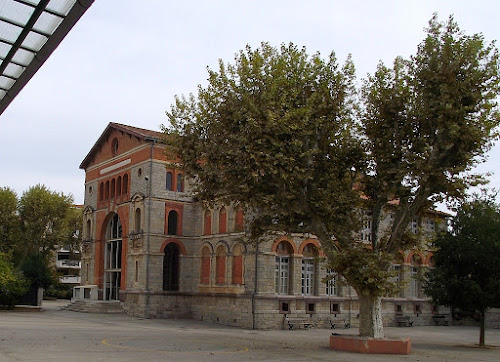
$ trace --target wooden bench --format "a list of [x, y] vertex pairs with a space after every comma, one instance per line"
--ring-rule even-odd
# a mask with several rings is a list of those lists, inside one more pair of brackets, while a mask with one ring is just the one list
[[448, 321], [446, 315], [442, 314], [436, 314], [432, 316], [432, 320], [433, 319], [435, 325], [438, 326], [441, 324], [445, 325], [443, 326], [448, 326]]
[[298, 317], [290, 318], [285, 316], [285, 320], [288, 326], [289, 331], [290, 330], [294, 330], [296, 328], [300, 328], [301, 326], [306, 330], [307, 330], [313, 325], [312, 321], [309, 320], [311, 319]]
[[336, 325], [341, 325], [346, 329], [350, 328], [350, 323], [348, 322], [344, 319], [340, 319], [334, 320], [330, 319], [330, 323], [331, 329], [334, 329], [338, 326]]
[[410, 318], [409, 316], [396, 316], [396, 323], [398, 327], [402, 327], [405, 326], [409, 327], [413, 327], [413, 322]]

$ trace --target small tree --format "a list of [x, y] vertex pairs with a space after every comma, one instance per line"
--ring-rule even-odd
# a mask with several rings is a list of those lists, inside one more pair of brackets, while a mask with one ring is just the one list
[[28, 281], [31, 289], [36, 290], [40, 288], [48, 289], [51, 285], [58, 283], [54, 270], [50, 266], [48, 256], [36, 251], [31, 251], [25, 256], [20, 265], [20, 269]]
[[462, 204], [452, 222], [452, 230], [438, 237], [436, 241], [435, 266], [428, 274], [428, 280], [424, 286], [426, 294], [432, 297], [436, 304], [449, 306], [468, 312], [480, 312], [480, 331], [479, 346], [485, 346], [485, 313], [488, 308], [500, 307], [500, 208], [491, 197], [481, 199], [477, 198], [470, 202]]
[[13, 266], [10, 261], [6, 254], [0, 252], [0, 305], [11, 307], [15, 304], [17, 298], [24, 294], [27, 290], [28, 281], [23, 277], [23, 275], [15, 272]]
[[6, 253], [11, 252], [15, 244], [18, 240], [20, 229], [19, 217], [17, 213], [18, 202], [17, 197], [14, 191], [7, 187], [2, 187], [0, 190], [0, 252]]
[[61, 245], [70, 250], [70, 258], [74, 260], [76, 259], [80, 259], [80, 255], [82, 244], [83, 211], [81, 208], [74, 207], [70, 207], [65, 218], [65, 225], [64, 229], [66, 230], [65, 242]]

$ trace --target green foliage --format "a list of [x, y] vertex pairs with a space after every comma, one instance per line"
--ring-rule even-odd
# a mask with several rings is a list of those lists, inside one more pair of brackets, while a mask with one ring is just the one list
[[27, 290], [28, 282], [22, 275], [15, 272], [13, 266], [9, 260], [6, 254], [0, 253], [0, 305], [11, 307], [14, 305], [18, 297], [24, 294]]
[[[369, 162], [365, 174], [360, 181], [362, 190], [369, 198], [367, 205], [374, 215], [372, 242], [374, 248], [393, 253], [400, 249], [406, 227], [411, 219], [440, 200], [462, 197], [469, 186], [485, 182], [481, 176], [468, 173], [484, 156], [498, 136], [499, 115], [495, 104], [500, 88], [498, 53], [493, 44], [485, 45], [482, 35], [468, 36], [462, 33], [452, 17], [445, 23], [440, 23], [435, 15], [430, 21], [426, 39], [420, 44], [416, 55], [407, 60], [397, 58], [392, 69], [380, 64], [376, 73], [365, 81], [362, 93], [365, 107], [361, 113], [366, 149]], [[398, 199], [394, 224], [384, 240], [379, 240], [377, 235], [382, 209], [390, 199]]]
[[[462, 197], [469, 186], [486, 182], [482, 176], [466, 173], [482, 159], [498, 135], [499, 116], [495, 101], [500, 89], [498, 53], [493, 44], [485, 45], [482, 35], [464, 36], [452, 18], [441, 24], [435, 15], [429, 23], [426, 39], [419, 45], [416, 55], [407, 60], [397, 58], [392, 69], [380, 64], [375, 74], [366, 79], [360, 92], [361, 103], [357, 103], [353, 65], [349, 57], [344, 66], [339, 66], [333, 52], [326, 61], [319, 54], [309, 55], [292, 44], [275, 48], [264, 42], [256, 51], [248, 47], [236, 55], [234, 64], [220, 63], [218, 71], [209, 70], [208, 87], [199, 87], [197, 96], [179, 97], [167, 114], [171, 127], [165, 127], [169, 159], [178, 160], [188, 176], [195, 180], [196, 197], [209, 204], [239, 204], [246, 210], [248, 231], [254, 240], [271, 231], [312, 233], [317, 236], [327, 256], [329, 266], [346, 278], [360, 296], [381, 297], [394, 290], [389, 267], [397, 252], [417, 245], [419, 238], [408, 232], [408, 223], [438, 201]], [[371, 241], [360, 244], [360, 209], [368, 211], [372, 220]], [[380, 221], [386, 217], [388, 201], [394, 201], [390, 210], [395, 220], [387, 230], [380, 230]]]
[[471, 202], [463, 204], [452, 222], [453, 231], [438, 237], [435, 244], [438, 249], [435, 255], [435, 268], [428, 274], [428, 281], [425, 286], [426, 294], [430, 295], [436, 303], [453, 307], [470, 312], [482, 311], [492, 307], [500, 307], [500, 248], [500, 207], [490, 198], [476, 199]]
[[17, 206], [18, 202], [17, 197], [14, 191], [7, 187], [2, 187], [0, 190], [0, 252], [10, 252], [18, 239], [20, 228], [19, 218], [17, 214]]
[[82, 239], [83, 217], [83, 210], [80, 208], [70, 207], [67, 211], [67, 213], [64, 219], [64, 230], [66, 235], [62, 245], [70, 251], [70, 258], [72, 259], [76, 258], [79, 259], [81, 250]]
[[252, 236], [257, 237], [270, 230], [319, 232], [316, 223], [321, 223], [322, 232], [329, 235], [335, 230], [338, 238], [341, 233], [351, 233], [353, 221], [349, 212], [359, 200], [353, 189], [355, 169], [362, 157], [359, 141], [352, 135], [355, 129], [353, 102], [354, 67], [350, 59], [340, 68], [333, 52], [326, 61], [317, 54], [311, 55], [291, 44], [277, 49], [264, 42], [259, 49], [254, 50], [248, 47], [237, 55], [234, 64], [226, 64], [220, 61], [219, 72], [209, 70], [208, 88], [199, 87], [197, 97], [176, 98], [176, 103], [167, 114], [172, 127], [168, 128], [170, 145], [168, 152], [179, 156], [188, 175], [199, 180], [196, 191], [199, 198], [208, 203], [239, 203], [244, 209], [255, 211], [249, 230]]
[[72, 203], [72, 198], [56, 192], [51, 191], [42, 185], [37, 185], [24, 192], [19, 202], [19, 214], [22, 221], [22, 234], [23, 242], [22, 249], [28, 251], [35, 250], [47, 254], [55, 249], [55, 247], [64, 245], [72, 238], [74, 231], [74, 225], [68, 223], [67, 217], [70, 212], [70, 207]]
[[25, 277], [27, 278], [32, 288], [49, 288], [50, 286], [58, 283], [58, 281], [54, 271], [50, 266], [48, 256], [36, 251], [30, 251], [25, 257], [22, 261], [20, 265], [20, 269]]

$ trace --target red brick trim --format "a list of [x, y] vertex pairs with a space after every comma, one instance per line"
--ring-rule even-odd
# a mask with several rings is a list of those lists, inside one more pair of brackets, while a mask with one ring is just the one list
[[162, 243], [162, 244], [159, 251], [161, 253], [163, 253], [165, 248], [168, 244], [173, 243], [177, 244], [179, 246], [180, 254], [183, 255], [187, 255], [187, 252], [185, 247], [181, 241], [177, 239], [171, 238], [167, 239]]
[[280, 242], [285, 241], [289, 243], [292, 248], [293, 252], [293, 254], [297, 254], [298, 252], [295, 243], [291, 240], [285, 236], [281, 236], [274, 242], [271, 248], [271, 249], [273, 252], [277, 252], [277, 246], [278, 246]]

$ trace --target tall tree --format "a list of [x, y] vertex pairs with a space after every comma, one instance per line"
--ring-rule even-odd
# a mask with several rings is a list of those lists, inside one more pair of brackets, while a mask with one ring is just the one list
[[52, 191], [41, 185], [37, 185], [24, 192], [19, 202], [19, 213], [22, 224], [22, 247], [26, 252], [33, 251], [39, 252], [45, 255], [52, 251], [58, 246], [64, 245], [72, 235], [73, 231], [67, 220], [72, 202], [72, 197]]
[[472, 202], [463, 204], [452, 221], [452, 231], [442, 235], [436, 240], [435, 268], [428, 273], [428, 280], [425, 286], [426, 293], [431, 296], [436, 304], [445, 305], [468, 312], [480, 312], [480, 333], [479, 342], [480, 346], [485, 346], [485, 313], [488, 308], [500, 307], [500, 246], [500, 206], [494, 202], [492, 197], [480, 199], [476, 198]]
[[[360, 188], [368, 198], [365, 207], [370, 211], [372, 219], [371, 251], [376, 260], [372, 265], [372, 273], [385, 279], [391, 257], [396, 251], [416, 245], [418, 238], [408, 238], [407, 227], [409, 222], [436, 202], [451, 198], [462, 197], [469, 186], [485, 182], [481, 175], [473, 175], [469, 171], [482, 160], [498, 134], [499, 115], [496, 106], [496, 98], [499, 93], [499, 76], [498, 53], [493, 44], [485, 45], [482, 35], [465, 36], [451, 16], [446, 23], [438, 22], [436, 14], [429, 23], [426, 39], [418, 46], [417, 54], [406, 61], [398, 57], [390, 69], [380, 63], [376, 73], [365, 81], [362, 93], [364, 106], [361, 116], [369, 166], [360, 181]], [[388, 230], [379, 230], [384, 207], [392, 198], [400, 201], [393, 209], [394, 222]], [[384, 288], [368, 288], [355, 282], [357, 292], [372, 297], [377, 296], [373, 308], [380, 308], [380, 297], [384, 295]], [[380, 311], [374, 310], [371, 315], [372, 321], [360, 320], [367, 326], [381, 326]], [[377, 280], [376, 285], [384, 285], [383, 280]], [[375, 330], [374, 335], [383, 335]], [[346, 279], [351, 282], [350, 278], [347, 272]]]
[[[430, 22], [427, 37], [410, 60], [397, 59], [393, 68], [380, 65], [376, 73], [365, 81], [359, 124], [354, 119], [354, 68], [350, 59], [340, 68], [333, 53], [326, 62], [317, 54], [312, 56], [292, 45], [276, 49], [265, 43], [257, 51], [248, 48], [237, 55], [234, 64], [220, 63], [218, 72], [209, 70], [208, 87], [199, 87], [197, 97], [176, 98], [176, 103], [167, 114], [171, 125], [166, 131], [171, 144], [166, 151], [178, 155], [187, 174], [197, 180], [196, 191], [201, 200], [223, 203], [235, 202], [243, 205], [251, 216], [248, 225], [251, 236], [257, 238], [272, 230], [310, 233], [317, 236], [332, 268], [342, 275], [356, 291], [360, 302], [360, 335], [380, 338], [384, 336], [381, 315], [381, 298], [394, 289], [389, 268], [396, 252], [414, 246], [418, 239], [409, 237], [406, 229], [411, 219], [442, 198], [462, 195], [468, 185], [482, 181], [481, 177], [463, 176], [489, 149], [495, 136], [499, 118], [494, 107], [499, 88], [498, 55], [493, 45], [485, 46], [481, 35], [467, 36], [461, 33], [452, 18], [444, 25], [434, 17]], [[379, 230], [385, 207], [390, 200], [398, 200], [392, 226], [387, 230]], [[369, 241], [359, 239], [360, 219], [370, 217], [373, 225]]]
[[7, 253], [11, 252], [18, 238], [20, 227], [19, 217], [17, 214], [17, 210], [18, 202], [16, 193], [8, 187], [2, 187], [0, 190], [0, 252]]

